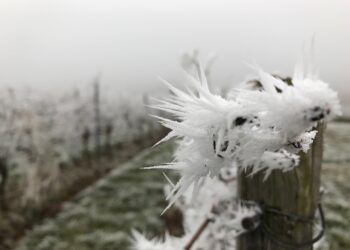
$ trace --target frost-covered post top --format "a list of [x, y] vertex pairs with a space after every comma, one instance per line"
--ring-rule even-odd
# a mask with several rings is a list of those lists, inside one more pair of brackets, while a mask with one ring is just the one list
[[[163, 165], [149, 167], [153, 169], [171, 169], [181, 173], [178, 182], [174, 183], [165, 175], [170, 184], [166, 191], [169, 204], [165, 211], [174, 204], [182, 212], [184, 235], [178, 239], [167, 235], [163, 240], [148, 240], [135, 231], [133, 245], [135, 250], [176, 249], [194, 250], [235, 249], [237, 236], [254, 230], [258, 231], [266, 226], [267, 207], [277, 204], [258, 204], [262, 199], [251, 196], [244, 197], [237, 192], [242, 186], [237, 187], [237, 179], [244, 175], [236, 175], [240, 171], [245, 171], [244, 180], [253, 180], [245, 176], [261, 172], [265, 181], [273, 171], [287, 172], [299, 166], [304, 174], [309, 169], [300, 163], [299, 151], [308, 152], [317, 132], [314, 128], [318, 122], [328, 121], [341, 114], [338, 96], [327, 84], [319, 79], [309, 65], [298, 65], [292, 79], [283, 79], [265, 72], [257, 66], [252, 67], [257, 76], [255, 88], [246, 84], [235, 87], [223, 97], [212, 91], [213, 81], [207, 82], [211, 64], [203, 70], [198, 60], [198, 53], [185, 57], [185, 72], [187, 79], [185, 90], [181, 90], [162, 80], [172, 93], [170, 97], [160, 100], [156, 108], [168, 113], [169, 117], [157, 117], [164, 126], [170, 129], [169, 134], [158, 143], [160, 143], [176, 137], [178, 145], [173, 161]], [[265, 190], [270, 190], [276, 178], [272, 178], [267, 182], [260, 182], [260, 175], [249, 186], [270, 187]], [[285, 195], [282, 190], [277, 190], [278, 194], [272, 196], [273, 201], [280, 194]], [[248, 242], [260, 242], [253, 240], [257, 233]], [[299, 189], [306, 187], [300, 182]], [[289, 206], [287, 211], [281, 211], [280, 215], [289, 211]], [[260, 192], [252, 189], [259, 196]], [[306, 68], [312, 70], [300, 70]]]
[[262, 86], [260, 90], [245, 88], [233, 88], [226, 99], [211, 92], [208, 86], [204, 72], [200, 68], [196, 77], [187, 73], [187, 82], [185, 91], [180, 90], [163, 80], [174, 95], [160, 101], [156, 108], [168, 112], [172, 118], [157, 117], [161, 123], [172, 131], [160, 142], [175, 138], [179, 139], [174, 161], [164, 165], [151, 167], [154, 168], [178, 170], [181, 174], [181, 178], [175, 185], [168, 197], [172, 205], [192, 184], [195, 193], [198, 189], [202, 179], [217, 176], [221, 168], [236, 168], [242, 171], [250, 170], [251, 175], [261, 171], [265, 172], [266, 179], [273, 170], [288, 171], [298, 166], [299, 158], [297, 154], [300, 150], [307, 152], [316, 134], [312, 129], [318, 122], [328, 121], [341, 114], [337, 93], [332, 90], [327, 83], [323, 82], [313, 74], [296, 69], [291, 85], [257, 67], [253, 67]]

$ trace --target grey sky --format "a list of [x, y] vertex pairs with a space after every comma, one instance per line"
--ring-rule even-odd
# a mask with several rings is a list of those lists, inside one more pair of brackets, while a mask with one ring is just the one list
[[179, 57], [182, 51], [198, 48], [203, 54], [215, 52], [218, 58], [213, 70], [213, 77], [220, 85], [243, 80], [250, 70], [243, 64], [254, 60], [266, 70], [288, 74], [292, 72], [296, 58], [300, 52], [303, 43], [316, 34], [316, 53], [322, 78], [339, 90], [343, 101], [350, 100], [349, 86], [350, 74], [350, 1], [330, 0], [254, 0], [225, 0], [209, 1], [179, 0], [175, 1], [161, 0], [140, 1], [132, 0], [119, 1], [104, 0], [0, 0], [0, 83], [11, 85], [32, 85], [40, 87], [57, 89], [89, 83], [99, 71], [104, 83], [117, 85], [121, 89], [152, 91], [162, 87], [155, 76], [160, 75], [171, 81], [179, 80]]

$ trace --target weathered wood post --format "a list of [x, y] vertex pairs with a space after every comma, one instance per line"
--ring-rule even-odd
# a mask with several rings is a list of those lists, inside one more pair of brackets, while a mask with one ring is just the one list
[[100, 88], [99, 79], [97, 76], [94, 83], [94, 98], [93, 96], [94, 109], [95, 129], [95, 147], [97, 158], [99, 158], [101, 151], [101, 142], [100, 138], [101, 134], [101, 126], [100, 107]]
[[[285, 213], [291, 213], [313, 219], [319, 202], [320, 175], [322, 156], [323, 130], [323, 125], [317, 127], [318, 132], [311, 149], [306, 153], [300, 153], [300, 164], [292, 171], [284, 173], [277, 170], [273, 171], [269, 178], [265, 182], [263, 181], [264, 173], [259, 173], [250, 178], [246, 173], [240, 174], [238, 180], [238, 197], [243, 200], [252, 200], [275, 208]], [[277, 239], [295, 244], [312, 240], [313, 234], [312, 225], [305, 223], [293, 221], [274, 214], [265, 213], [263, 217], [263, 223], [271, 229]], [[242, 235], [238, 238], [237, 247], [238, 250], [280, 250], [291, 249], [281, 245], [269, 237], [263, 229], [260, 227], [254, 231]], [[299, 247], [293, 249], [309, 250], [313, 249], [312, 244], [308, 246]]]
[[1, 179], [0, 184], [0, 210], [3, 211], [7, 209], [6, 196], [6, 190], [8, 178], [8, 167], [6, 158], [2, 157], [0, 157], [0, 175]]
[[85, 127], [82, 134], [81, 135], [82, 151], [82, 155], [85, 157], [89, 157], [89, 153], [90, 137], [90, 131], [88, 127]]
[[107, 122], [104, 129], [105, 139], [105, 144], [106, 154], [109, 156], [113, 155], [112, 154], [112, 135], [114, 127], [112, 123], [113, 122]]

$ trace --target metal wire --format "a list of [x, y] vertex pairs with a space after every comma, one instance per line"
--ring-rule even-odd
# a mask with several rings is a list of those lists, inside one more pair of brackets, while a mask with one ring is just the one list
[[[260, 227], [262, 230], [270, 240], [279, 245], [286, 248], [291, 249], [299, 249], [310, 246], [317, 242], [323, 237], [326, 227], [325, 219], [323, 209], [321, 204], [318, 204], [318, 210], [320, 215], [321, 225], [321, 229], [319, 233], [312, 240], [306, 241], [299, 243], [290, 242], [280, 239], [277, 234], [270, 229], [266, 224], [263, 220], [260, 224]], [[289, 213], [284, 213], [274, 208], [264, 207], [263, 211], [265, 212], [263, 214], [267, 213], [271, 213], [288, 219], [290, 220], [297, 221], [303, 223], [313, 224], [314, 220], [306, 217]]]

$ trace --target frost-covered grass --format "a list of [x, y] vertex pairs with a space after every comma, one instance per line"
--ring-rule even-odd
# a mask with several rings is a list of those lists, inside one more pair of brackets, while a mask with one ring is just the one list
[[324, 249], [331, 250], [345, 250], [350, 249], [350, 195], [350, 123], [332, 123], [327, 126], [327, 130], [325, 140], [325, 146], [322, 179], [322, 184], [325, 189], [325, 193], [323, 196], [323, 201], [327, 223], [326, 242]]
[[345, 250], [350, 249], [350, 202], [349, 198], [350, 188], [349, 178], [350, 180], [349, 162], [345, 163], [326, 163], [323, 167], [323, 186], [325, 187], [326, 191], [323, 198], [323, 203], [325, 208], [325, 212], [327, 223], [327, 230], [326, 237], [328, 244], [324, 249], [330, 250], [334, 249], [341, 250]]
[[48, 220], [42, 225], [38, 226], [23, 239], [16, 249], [55, 250], [66, 249], [83, 250], [106, 250], [127, 249], [129, 235], [132, 228], [136, 228], [143, 232], [149, 232], [155, 235], [160, 233], [165, 228], [159, 216], [166, 204], [163, 193], [164, 179], [157, 171], [146, 171], [139, 168], [149, 165], [157, 164], [170, 160], [173, 149], [173, 144], [164, 144], [156, 149], [146, 150], [131, 161], [117, 168], [104, 178], [80, 193], [72, 200], [64, 205], [62, 212], [52, 219]]
[[338, 122], [334, 123], [327, 124], [327, 135], [325, 140], [324, 162], [349, 162], [350, 166], [350, 124], [343, 122]]
[[[129, 238], [131, 228], [136, 228], [143, 232], [158, 234], [164, 227], [159, 215], [166, 205], [162, 189], [165, 182], [163, 176], [157, 171], [147, 170], [140, 170], [141, 167], [164, 163], [171, 159], [173, 144], [169, 143], [153, 149], [147, 150], [128, 163], [115, 170], [109, 175], [92, 186], [86, 189], [78, 195], [70, 202], [65, 204], [63, 211], [54, 218], [37, 227], [24, 238], [18, 246], [16, 250], [91, 250], [128, 250], [128, 236]], [[325, 141], [325, 148], [322, 183], [327, 192], [323, 196], [323, 202], [325, 207], [327, 222], [326, 241], [325, 250], [341, 250], [350, 249], [349, 231], [350, 227], [350, 202], [349, 198], [350, 190], [350, 124], [342, 123], [333, 123], [328, 125]]]

